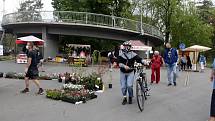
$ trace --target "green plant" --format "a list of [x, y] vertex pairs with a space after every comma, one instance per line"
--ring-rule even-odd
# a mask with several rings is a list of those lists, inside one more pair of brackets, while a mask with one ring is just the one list
[[49, 98], [56, 100], [60, 100], [61, 98], [61, 94], [62, 96], [61, 90], [53, 89], [55, 90], [47, 90], [46, 93], [46, 97]]
[[19, 74], [16, 74], [16, 78], [20, 79], [24, 79], [25, 78], [25, 74], [21, 73], [17, 73]]
[[94, 72], [94, 73], [91, 74], [87, 76], [82, 78], [80, 82], [80, 84], [85, 85], [85, 89], [94, 90], [98, 90], [96, 87], [96, 85], [100, 87], [99, 89], [101, 89], [101, 86], [103, 86], [103, 83], [101, 77], [98, 75], [100, 74], [98, 74]]
[[6, 72], [5, 78], [16, 78], [16, 72], [8, 72], [7, 74]]

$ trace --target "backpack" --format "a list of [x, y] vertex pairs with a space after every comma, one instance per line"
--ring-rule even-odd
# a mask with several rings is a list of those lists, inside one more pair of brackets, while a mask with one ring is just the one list
[[39, 50], [36, 50], [36, 60], [37, 64], [39, 64], [41, 59], [42, 59], [42, 55]]

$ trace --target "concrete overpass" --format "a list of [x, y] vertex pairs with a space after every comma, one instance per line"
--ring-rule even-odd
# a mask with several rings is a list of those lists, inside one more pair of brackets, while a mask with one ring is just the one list
[[2, 27], [3, 27], [6, 33], [12, 33], [18, 36], [25, 34], [37, 34], [41, 35], [41, 39], [45, 40], [45, 44], [44, 55], [45, 57], [52, 56], [52, 57], [56, 55], [59, 41], [59, 35], [71, 35], [92, 37], [116, 40], [125, 40], [123, 41], [134, 39], [138, 39], [144, 41], [148, 45], [158, 45], [163, 43], [163, 36], [161, 32], [157, 28], [147, 24], [142, 24], [142, 28], [140, 22], [129, 19], [112, 16], [107, 15], [90, 13], [82, 12], [60, 11], [41, 11], [39, 12], [21, 12], [8, 14], [4, 15], [2, 23]]

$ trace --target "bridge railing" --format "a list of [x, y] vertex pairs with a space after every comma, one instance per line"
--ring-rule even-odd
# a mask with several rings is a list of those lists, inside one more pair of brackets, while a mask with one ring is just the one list
[[[54, 23], [69, 23], [82, 24], [98, 26], [108, 27], [126, 30], [137, 32], [141, 33], [141, 25], [139, 21], [113, 16], [100, 14], [91, 13], [83, 12], [63, 11], [40, 11], [36, 12], [26, 11], [24, 12], [20, 12], [12, 13], [4, 15], [2, 23], [2, 25], [13, 24], [30, 22], [28, 23], [35, 22]], [[156, 27], [143, 23], [142, 26], [144, 34], [152, 35], [161, 39], [163, 39], [163, 34]]]

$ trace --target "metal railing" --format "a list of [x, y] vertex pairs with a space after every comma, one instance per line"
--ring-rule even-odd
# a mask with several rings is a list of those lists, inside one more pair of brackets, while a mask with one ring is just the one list
[[155, 27], [154, 26], [143, 23], [142, 25], [143, 31], [145, 33], [141, 33], [141, 25], [140, 21], [137, 21], [129, 19], [113, 16], [108, 15], [91, 13], [83, 12], [63, 11], [44, 11], [32, 12], [26, 11], [24, 12], [19, 12], [7, 14], [3, 16], [2, 25], [12, 24], [21, 23], [39, 22], [46, 23], [73, 23], [91, 25], [105, 27], [109, 27], [118, 29], [127, 30], [140, 33], [141, 34], [147, 34], [158, 38], [163, 40], [163, 34]]

